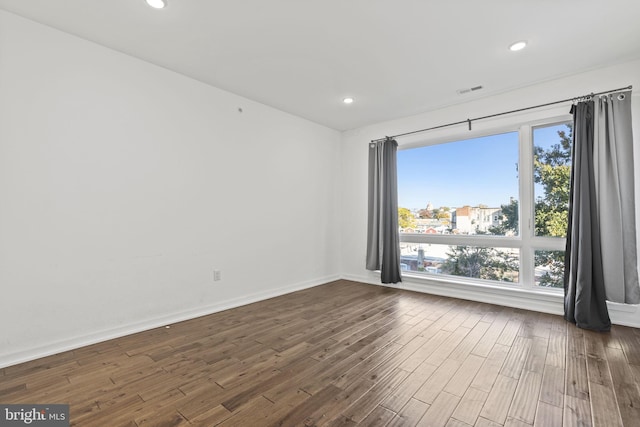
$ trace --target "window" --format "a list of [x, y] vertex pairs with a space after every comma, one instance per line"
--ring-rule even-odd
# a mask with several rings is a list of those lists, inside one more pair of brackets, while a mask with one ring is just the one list
[[569, 122], [520, 125], [512, 131], [486, 136], [398, 150], [398, 185], [401, 243], [401, 264], [404, 272], [431, 276], [436, 275], [458, 276], [458, 280], [489, 281], [527, 288], [562, 288], [565, 237], [568, 214], [571, 130]]

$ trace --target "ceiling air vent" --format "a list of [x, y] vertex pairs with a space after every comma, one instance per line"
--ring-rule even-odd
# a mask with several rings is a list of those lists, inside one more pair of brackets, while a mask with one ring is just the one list
[[463, 95], [469, 93], [480, 90], [484, 87], [480, 85], [479, 86], [475, 86], [470, 88], [460, 89], [456, 91], [459, 95]]

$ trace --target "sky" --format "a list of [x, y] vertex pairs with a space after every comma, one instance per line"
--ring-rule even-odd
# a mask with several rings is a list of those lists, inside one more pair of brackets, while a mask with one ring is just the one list
[[[518, 198], [518, 132], [511, 132], [497, 135], [398, 151], [398, 206], [413, 209], [424, 209], [430, 201], [434, 208], [445, 207], [477, 206], [482, 204], [494, 207], [509, 203], [510, 197]], [[534, 134], [535, 144], [546, 147], [559, 142], [558, 129], [565, 129], [564, 124], [536, 129]]]

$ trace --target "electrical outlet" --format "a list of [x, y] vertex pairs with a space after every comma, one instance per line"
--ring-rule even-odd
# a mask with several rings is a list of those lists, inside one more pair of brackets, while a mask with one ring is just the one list
[[214, 270], [213, 275], [214, 282], [215, 281], [220, 281], [221, 279], [221, 271], [219, 270]]

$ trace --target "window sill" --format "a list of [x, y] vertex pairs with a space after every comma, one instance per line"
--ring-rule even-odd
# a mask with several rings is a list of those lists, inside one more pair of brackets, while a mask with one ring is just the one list
[[[558, 315], [564, 315], [564, 294], [562, 290], [533, 289], [529, 288], [518, 288], [514, 285], [502, 285], [470, 280], [463, 280], [447, 277], [427, 277], [418, 274], [402, 273], [403, 282], [396, 284], [385, 284], [384, 286], [441, 296], [468, 300]], [[640, 305], [632, 305], [609, 302], [607, 303], [611, 319], [614, 324], [640, 328]], [[372, 273], [379, 279], [380, 271]], [[379, 281], [370, 283], [381, 285]]]
[[[564, 309], [562, 292], [542, 289], [528, 289], [518, 288], [514, 285], [502, 285], [470, 280], [456, 280], [456, 278], [442, 277], [427, 277], [417, 274], [403, 273], [401, 283], [396, 284], [382, 285], [395, 288], [448, 297], [476, 301], [491, 304], [561, 315]], [[381, 272], [374, 272], [378, 278]]]
[[444, 283], [456, 286], [470, 286], [483, 289], [489, 292], [513, 292], [552, 298], [563, 300], [563, 290], [559, 289], [539, 287], [526, 287], [508, 282], [500, 283], [495, 283], [485, 280], [479, 280], [461, 277], [438, 275], [427, 275], [412, 273], [402, 273], [403, 281], [406, 277], [409, 281], [424, 282], [429, 282]]

